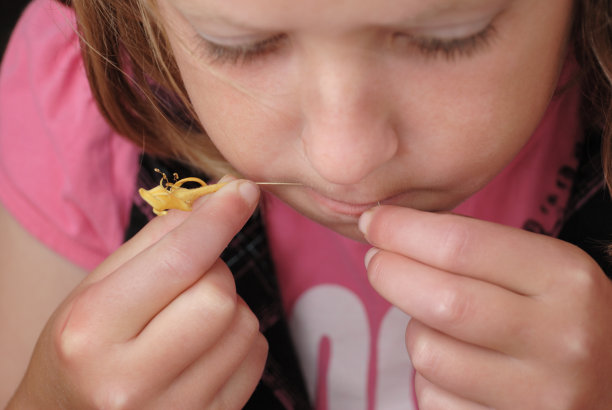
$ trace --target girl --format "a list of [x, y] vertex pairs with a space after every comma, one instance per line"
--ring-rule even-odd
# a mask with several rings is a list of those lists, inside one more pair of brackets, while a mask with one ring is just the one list
[[[277, 408], [564, 409], [607, 408], [612, 400], [608, 375], [612, 366], [612, 294], [604, 241], [610, 239], [612, 208], [603, 183], [612, 166], [609, 127], [612, 11], [604, 0], [412, 0], [296, 1], [264, 0], [73, 0], [69, 8], [47, 0], [34, 0], [16, 30], [2, 66], [0, 81], [1, 222], [3, 397], [9, 408]], [[231, 173], [221, 191], [197, 201], [192, 213], [176, 211], [154, 219], [122, 246], [124, 235], [138, 231], [148, 211], [133, 197], [139, 185], [154, 185], [161, 176], [147, 175], [162, 163], [170, 173], [199, 172], [212, 179]], [[267, 188], [263, 195], [252, 181], [297, 183]], [[243, 228], [261, 198], [262, 206]]]

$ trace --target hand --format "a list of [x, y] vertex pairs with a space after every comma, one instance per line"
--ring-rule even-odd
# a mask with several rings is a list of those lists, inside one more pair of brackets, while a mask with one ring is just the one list
[[406, 345], [415, 369], [417, 395], [421, 409], [608, 409], [612, 400], [612, 286], [599, 267], [587, 254], [572, 245], [553, 238], [499, 225], [450, 214], [435, 214], [397, 207], [383, 206], [363, 214], [360, 226], [367, 240], [375, 247], [366, 258], [370, 282], [383, 297], [412, 317], [406, 332]]
[[241, 408], [252, 393], [262, 373], [267, 353], [267, 343], [259, 331], [257, 319], [235, 292], [235, 285], [229, 269], [219, 259], [219, 255], [254, 210], [259, 194], [255, 185], [245, 181], [237, 181], [227, 185], [217, 193], [199, 200], [191, 213], [176, 211], [154, 219], [142, 231], [113, 254], [82, 282], [52, 316], [40, 337], [27, 373], [8, 408], [103, 408], [107, 409], [176, 408]]

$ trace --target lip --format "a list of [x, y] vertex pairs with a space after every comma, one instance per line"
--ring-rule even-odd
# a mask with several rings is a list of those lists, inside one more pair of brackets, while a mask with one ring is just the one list
[[308, 192], [315, 201], [321, 205], [334, 213], [356, 218], [357, 218], [366, 211], [383, 202], [357, 203], [352, 203], [336, 200], [323, 195], [312, 189], [308, 189]]

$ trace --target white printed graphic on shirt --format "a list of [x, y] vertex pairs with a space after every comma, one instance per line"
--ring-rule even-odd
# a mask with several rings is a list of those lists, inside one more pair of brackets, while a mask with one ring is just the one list
[[414, 371], [405, 344], [405, 331], [410, 317], [397, 308], [392, 307], [383, 318], [378, 336], [377, 357], [376, 409], [383, 410], [412, 410], [418, 408], [414, 402], [413, 385]]
[[[373, 408], [381, 410], [394, 409], [416, 409], [413, 397], [413, 370], [405, 347], [404, 338], [406, 326], [410, 317], [395, 308], [391, 308], [383, 318], [378, 335], [372, 335], [371, 328], [365, 308], [361, 300], [350, 290], [337, 285], [318, 285], [303, 293], [295, 303], [290, 320], [290, 326], [305, 377], [309, 394], [313, 403], [317, 403], [317, 394], [327, 398], [327, 403], [320, 403], [320, 408], [332, 410], [350, 409], [352, 410], [369, 409], [368, 403], [374, 402]], [[330, 343], [329, 363], [320, 365], [321, 342], [327, 339]], [[375, 371], [376, 394], [374, 400], [369, 400], [368, 380], [370, 371]], [[370, 343], [376, 343], [375, 370], [369, 368], [371, 350]], [[326, 385], [318, 387], [326, 391], [317, 391], [317, 378], [322, 377], [327, 381]], [[327, 374], [319, 374], [326, 369]]]

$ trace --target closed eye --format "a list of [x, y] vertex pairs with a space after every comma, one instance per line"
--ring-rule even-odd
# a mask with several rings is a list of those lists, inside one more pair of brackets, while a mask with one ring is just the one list
[[[469, 57], [489, 45], [496, 33], [495, 26], [492, 22], [478, 33], [464, 37], [454, 38], [440, 38], [433, 36], [422, 36], [403, 33], [395, 33], [394, 37], [407, 43], [411, 48], [415, 48], [418, 52], [426, 57], [443, 57], [449, 60], [461, 57]], [[200, 53], [209, 63], [238, 65], [250, 63], [259, 58], [268, 56], [276, 52], [289, 37], [285, 34], [278, 34], [263, 40], [249, 43], [234, 45], [225, 45], [217, 43], [196, 35], [197, 46]]]
[[282, 44], [287, 38], [287, 34], [278, 34], [257, 42], [235, 45], [222, 45], [205, 39], [198, 35], [196, 38], [198, 43], [198, 47], [204, 57], [211, 63], [215, 63], [222, 64], [226, 63], [237, 64], [245, 64], [251, 62], [257, 58], [272, 54], [279, 49]]
[[436, 57], [441, 56], [449, 60], [452, 60], [459, 57], [469, 57], [489, 45], [496, 33], [496, 27], [491, 23], [478, 33], [466, 37], [454, 38], [442, 38], [423, 36], [423, 37], [400, 33], [395, 35], [405, 38], [411, 46], [415, 47], [422, 54], [427, 57]]

